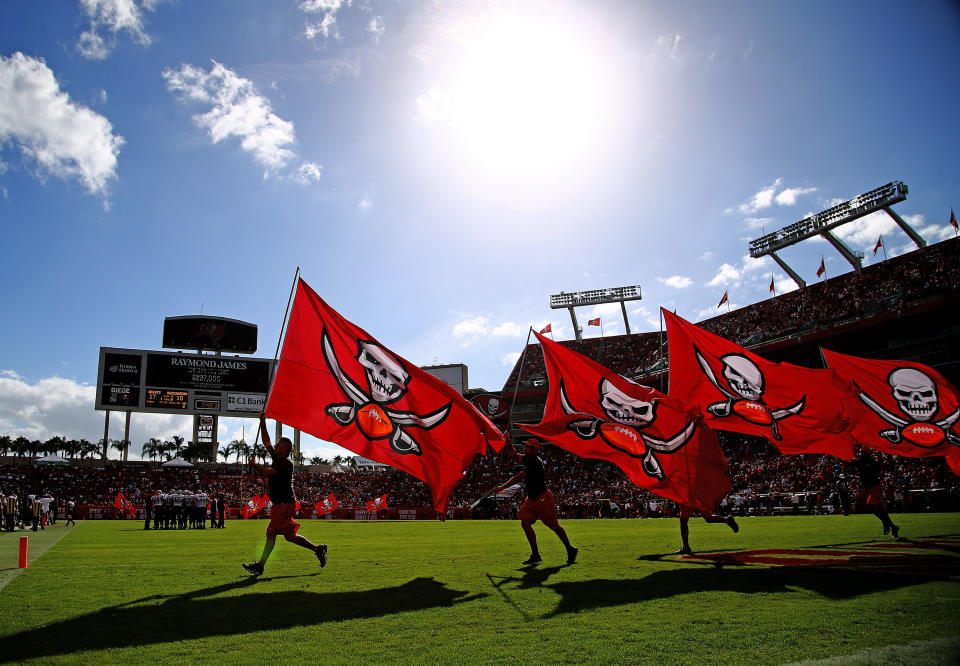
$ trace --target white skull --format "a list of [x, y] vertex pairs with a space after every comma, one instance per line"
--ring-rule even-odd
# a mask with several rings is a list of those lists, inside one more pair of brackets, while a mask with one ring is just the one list
[[905, 414], [919, 421], [926, 421], [933, 417], [938, 408], [938, 400], [935, 382], [923, 372], [910, 368], [899, 368], [890, 374], [888, 382], [892, 388], [892, 394]]
[[487, 411], [489, 415], [495, 415], [499, 410], [500, 404], [500, 400], [497, 398], [490, 398], [487, 403]]
[[644, 427], [652, 423], [655, 418], [656, 402], [652, 401], [648, 402], [630, 397], [604, 378], [600, 386], [601, 406], [608, 417], [617, 422], [636, 427]]
[[406, 385], [409, 379], [409, 375], [401, 364], [389, 353], [377, 345], [369, 342], [361, 341], [359, 345], [358, 361], [365, 368], [372, 399], [379, 403], [387, 403], [397, 400], [406, 390]]
[[742, 397], [749, 400], [759, 400], [764, 392], [764, 377], [759, 368], [747, 357], [737, 354], [728, 354], [721, 358], [724, 365], [722, 374], [727, 380], [731, 389]]

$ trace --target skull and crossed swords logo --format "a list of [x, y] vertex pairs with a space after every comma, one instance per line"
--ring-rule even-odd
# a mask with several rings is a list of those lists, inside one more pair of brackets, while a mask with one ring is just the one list
[[953, 427], [960, 417], [960, 406], [942, 420], [931, 422], [939, 408], [936, 382], [922, 371], [912, 368], [896, 368], [888, 377], [891, 393], [901, 411], [907, 418], [901, 417], [889, 411], [864, 392], [859, 393], [860, 400], [885, 421], [895, 427], [877, 433], [895, 445], [906, 439], [909, 443], [922, 447], [935, 447], [946, 441], [956, 446], [960, 446], [960, 436], [953, 432]]
[[781, 409], [770, 409], [763, 400], [765, 389], [765, 379], [761, 370], [756, 364], [744, 355], [732, 353], [720, 357], [723, 364], [722, 373], [730, 388], [721, 385], [708, 362], [695, 346], [695, 357], [709, 381], [728, 399], [708, 405], [707, 412], [718, 417], [726, 417], [735, 414], [752, 424], [770, 427], [775, 440], [781, 441], [778, 423], [788, 417], [801, 413], [804, 407], [806, 396], [801, 397], [796, 403]]
[[325, 327], [321, 337], [324, 358], [331, 372], [350, 402], [326, 405], [325, 410], [337, 423], [344, 426], [354, 423], [363, 435], [372, 440], [387, 439], [393, 451], [399, 454], [422, 455], [422, 447], [405, 428], [415, 427], [427, 430], [434, 428], [445, 420], [450, 411], [451, 403], [423, 416], [407, 411], [398, 411], [386, 407], [407, 393], [410, 375], [397, 358], [372, 341], [359, 340], [356, 359], [365, 370], [368, 387], [366, 392], [343, 371], [338, 360]]
[[610, 421], [577, 410], [571, 405], [561, 379], [559, 391], [561, 406], [566, 414], [582, 417], [568, 422], [567, 428], [583, 439], [591, 439], [599, 435], [606, 444], [630, 456], [641, 460], [641, 467], [646, 475], [659, 480], [664, 480], [664, 471], [655, 453], [672, 454], [682, 448], [691, 438], [697, 425], [691, 420], [678, 432], [670, 438], [663, 440], [641, 431], [655, 423], [657, 403], [656, 399], [648, 401], [631, 397], [604, 378], [599, 385], [600, 406]]

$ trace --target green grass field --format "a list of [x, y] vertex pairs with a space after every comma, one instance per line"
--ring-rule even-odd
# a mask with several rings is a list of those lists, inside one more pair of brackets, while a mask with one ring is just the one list
[[[280, 540], [262, 578], [250, 578], [239, 565], [258, 556], [266, 521], [229, 522], [226, 530], [148, 532], [129, 521], [89, 521], [74, 527], [52, 526], [40, 533], [0, 534], [0, 584], [10, 579], [0, 592], [0, 659], [16, 662], [81, 663], [540, 663], [774, 664], [836, 658], [836, 663], [952, 663], [960, 650], [960, 514], [911, 514], [894, 516], [905, 538], [895, 541], [881, 535], [879, 521], [872, 516], [746, 518], [736, 536], [724, 525], [691, 520], [691, 543], [698, 557], [682, 558], [672, 554], [679, 546], [677, 519], [564, 521], [568, 533], [581, 550], [577, 564], [566, 566], [560, 541], [538, 524], [543, 564], [534, 568], [521, 566], [529, 551], [517, 521], [367, 523], [304, 521], [301, 534], [329, 545], [329, 564], [321, 570], [311, 553]], [[16, 573], [18, 534], [26, 534], [37, 557], [27, 569]]]

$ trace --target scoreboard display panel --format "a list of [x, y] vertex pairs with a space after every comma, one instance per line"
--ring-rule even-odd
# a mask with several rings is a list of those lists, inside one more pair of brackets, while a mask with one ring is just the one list
[[133, 411], [180, 414], [201, 411], [207, 414], [238, 416], [256, 416], [264, 409], [274, 361], [267, 359], [206, 354], [162, 352], [144, 350], [101, 348], [95, 408], [99, 410]]

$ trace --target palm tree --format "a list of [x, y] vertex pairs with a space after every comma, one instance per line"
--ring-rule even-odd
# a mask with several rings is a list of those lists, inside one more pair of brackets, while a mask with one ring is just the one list
[[13, 442], [12, 438], [8, 435], [2, 435], [0, 438], [0, 455], [6, 456], [8, 452], [12, 446]]
[[43, 446], [43, 452], [46, 454], [56, 454], [62, 451], [66, 440], [61, 436], [54, 436], [46, 441]]
[[160, 448], [163, 444], [162, 440], [155, 437], [153, 437], [143, 444], [141, 451], [141, 457], [149, 456], [152, 462], [155, 460], [157, 456], [161, 453]]
[[298, 465], [302, 465], [305, 459], [304, 453], [298, 451], [292, 454], [293, 462]]
[[218, 455], [224, 459], [225, 463], [232, 454], [233, 456], [234, 448], [234, 441], [222, 447], [217, 451]]
[[29, 450], [31, 443], [27, 438], [20, 436], [15, 439], [12, 444], [11, 449], [18, 457], [22, 457], [26, 455]]
[[257, 442], [254, 446], [252, 450], [252, 454], [255, 459], [259, 459], [263, 462], [265, 462], [268, 452], [265, 446], [261, 443]]
[[127, 445], [126, 440], [118, 440], [114, 439], [110, 441], [110, 448], [115, 450], [122, 455], [126, 449]]
[[332, 462], [335, 465], [340, 465], [344, 463], [344, 459], [341, 455], [337, 455], [333, 457]]
[[81, 441], [73, 439], [65, 441], [64, 447], [65, 457], [76, 457], [79, 453], [81, 445]]
[[236, 462], [239, 463], [242, 458], [246, 459], [250, 453], [250, 448], [244, 439], [239, 440], [234, 440], [231, 445], [236, 456]]

